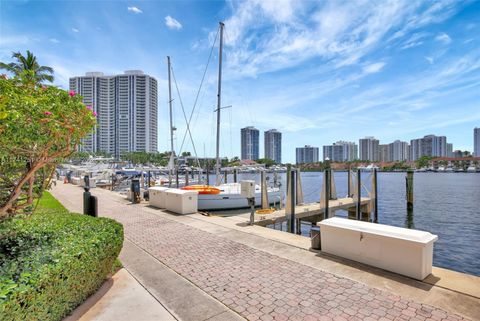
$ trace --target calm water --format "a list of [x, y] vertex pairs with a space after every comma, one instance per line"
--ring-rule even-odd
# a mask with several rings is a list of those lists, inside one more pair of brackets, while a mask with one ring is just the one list
[[[379, 223], [427, 231], [436, 234], [439, 238], [434, 247], [434, 265], [458, 271], [480, 276], [480, 173], [414, 173], [414, 208], [412, 216], [407, 215], [405, 196], [405, 173], [378, 173], [378, 189]], [[323, 173], [319, 172], [306, 172], [301, 175], [305, 202], [318, 202], [319, 198]], [[338, 197], [344, 197], [347, 193], [347, 172], [336, 172], [334, 175]], [[366, 172], [362, 174], [362, 180], [366, 186], [370, 187], [370, 173]], [[238, 179], [257, 179], [259, 175], [251, 174], [242, 174]], [[309, 236], [309, 225], [302, 225], [302, 235]], [[346, 211], [337, 211], [337, 216], [346, 216]], [[233, 182], [233, 176], [228, 179]], [[284, 182], [282, 188], [286, 187]]]

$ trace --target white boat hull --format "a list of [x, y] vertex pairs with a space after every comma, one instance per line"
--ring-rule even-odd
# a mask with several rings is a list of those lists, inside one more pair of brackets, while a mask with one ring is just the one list
[[[233, 184], [225, 184], [217, 187], [223, 191], [219, 194], [202, 194], [198, 195], [198, 210], [226, 210], [243, 208], [247, 208], [249, 207], [247, 199], [240, 194], [240, 184], [231, 183]], [[268, 199], [270, 204], [279, 204], [283, 198], [283, 193], [277, 188], [273, 189], [269, 187], [268, 192]], [[261, 189], [257, 186], [255, 194], [255, 203], [257, 207], [261, 204]]]

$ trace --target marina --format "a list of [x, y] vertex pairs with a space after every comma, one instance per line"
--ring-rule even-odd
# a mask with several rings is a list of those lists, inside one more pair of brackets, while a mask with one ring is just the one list
[[[435, 246], [433, 259], [434, 265], [479, 276], [480, 270], [477, 263], [480, 259], [480, 254], [472, 244], [480, 244], [480, 217], [477, 215], [480, 197], [480, 173], [450, 173], [418, 172], [414, 174], [414, 208], [408, 212], [406, 200], [405, 181], [406, 174], [402, 172], [378, 172], [378, 223], [394, 226], [410, 228], [428, 231], [440, 236]], [[297, 205], [295, 213], [297, 220], [301, 218], [298, 233], [304, 237], [310, 237], [311, 226], [323, 218], [323, 211], [319, 203], [323, 181], [323, 172], [301, 172], [301, 178], [303, 191], [304, 205]], [[348, 208], [355, 207], [353, 198], [344, 197], [348, 194], [348, 177], [345, 171], [334, 171], [333, 176], [335, 181], [338, 200], [330, 200], [330, 206], [336, 217], [349, 217]], [[255, 214], [255, 224], [287, 232], [288, 226], [283, 203], [281, 209], [269, 214]], [[250, 219], [250, 208], [231, 210], [209, 210], [205, 212], [212, 216], [220, 216], [236, 222], [236, 224], [247, 225]], [[277, 176], [278, 184], [285, 201], [286, 198], [286, 173], [267, 172], [267, 181], [273, 184], [274, 176]], [[238, 172], [237, 180], [253, 180], [260, 186], [261, 176], [259, 172]], [[126, 177], [121, 189], [116, 189], [117, 193], [125, 196], [130, 188], [130, 179]], [[362, 206], [366, 207], [371, 202], [363, 190], [362, 199]], [[232, 171], [225, 176], [228, 182], [233, 182], [235, 178]], [[364, 179], [369, 180], [369, 172], [363, 174]], [[210, 174], [210, 180], [215, 181], [215, 174]]]
[[[331, 317], [348, 318], [352, 316], [378, 319], [382, 316], [389, 318], [433, 318], [461, 320], [462, 316], [475, 320], [480, 314], [479, 278], [433, 266], [431, 276], [419, 281], [380, 269], [310, 249], [310, 240], [299, 235], [239, 223], [225, 217], [207, 216], [198, 213], [179, 215], [149, 206], [146, 202], [132, 205], [117, 193], [100, 189], [93, 189], [100, 201], [101, 214], [124, 223], [127, 238], [124, 250], [120, 257], [126, 268], [152, 293], [181, 319], [195, 319], [195, 313], [186, 305], [173, 298], [187, 298], [191, 300], [200, 300], [196, 294], [199, 289], [235, 312], [248, 319], [262, 319], [270, 317], [293, 319], [307, 315], [317, 318], [326, 313]], [[82, 189], [69, 184], [60, 184], [53, 188], [53, 194], [69, 208], [78, 212], [82, 207], [74, 200], [81, 197]], [[188, 279], [193, 288], [182, 286], [176, 281], [179, 277]], [[223, 320], [237, 320], [224, 311]], [[176, 273], [164, 272], [162, 266], [166, 266]], [[337, 290], [349, 295], [338, 295]]]

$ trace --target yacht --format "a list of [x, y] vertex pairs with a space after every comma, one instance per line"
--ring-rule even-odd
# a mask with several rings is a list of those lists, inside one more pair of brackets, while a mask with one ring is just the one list
[[[241, 188], [239, 183], [228, 183], [215, 186], [213, 190], [209, 185], [202, 190], [199, 191], [198, 200], [198, 210], [226, 210], [244, 208], [249, 207], [247, 199], [241, 195]], [[277, 188], [267, 187], [267, 192], [269, 203], [274, 205], [282, 203], [283, 193]], [[262, 194], [260, 185], [255, 185], [255, 204], [260, 206]], [[193, 189], [188, 187], [184, 189]]]

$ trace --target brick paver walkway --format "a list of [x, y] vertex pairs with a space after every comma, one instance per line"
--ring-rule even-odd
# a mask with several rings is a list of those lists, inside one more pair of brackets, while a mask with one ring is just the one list
[[192, 227], [150, 213], [137, 206], [124, 210], [125, 205], [118, 204], [119, 213], [109, 216], [124, 224], [126, 237], [169, 267], [224, 304], [249, 320], [463, 320], [459, 315], [451, 315], [437, 308], [417, 303], [377, 289], [276, 256]]

